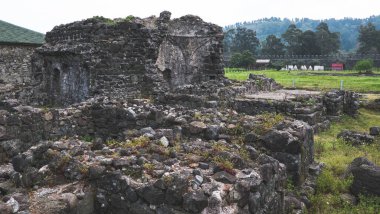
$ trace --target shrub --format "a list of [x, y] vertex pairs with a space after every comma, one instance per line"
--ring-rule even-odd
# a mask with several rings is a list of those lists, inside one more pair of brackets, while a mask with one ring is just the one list
[[354, 68], [356, 69], [354, 70], [361, 71], [368, 71], [372, 70], [373, 66], [373, 61], [369, 59], [365, 59], [367, 60], [361, 60], [357, 62]]

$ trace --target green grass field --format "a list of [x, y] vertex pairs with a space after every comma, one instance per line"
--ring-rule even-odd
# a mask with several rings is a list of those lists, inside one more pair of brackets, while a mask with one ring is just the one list
[[275, 79], [275, 81], [282, 85], [286, 88], [293, 88], [293, 80], [295, 83], [295, 88], [301, 89], [320, 90], [340, 89], [340, 81], [343, 80], [343, 85], [345, 90], [350, 90], [358, 92], [367, 92], [380, 93], [380, 78], [380, 72], [376, 71], [375, 74], [379, 75], [379, 76], [333, 76], [328, 74], [357, 74], [357, 71], [343, 71], [339, 72], [323, 71], [315, 72], [317, 71], [276, 71], [272, 70], [258, 71], [253, 71], [231, 72], [226, 69], [225, 76], [228, 78], [236, 80], [247, 80], [250, 73], [258, 74], [263, 75]]
[[368, 133], [369, 127], [373, 126], [380, 125], [380, 112], [377, 112], [364, 109], [360, 109], [358, 118], [353, 118], [345, 115], [339, 122], [334, 122], [329, 130], [315, 136], [315, 157], [317, 161], [325, 163], [326, 167], [323, 172], [318, 178], [317, 183], [316, 193], [312, 198], [312, 213], [371, 213], [375, 214], [380, 213], [380, 197], [361, 197], [361, 200], [357, 206], [352, 206], [341, 198], [341, 194], [349, 192], [349, 187], [352, 182], [352, 177], [342, 178], [347, 168], [354, 158], [365, 156], [374, 163], [380, 165], [380, 138], [378, 137], [374, 143], [370, 145], [357, 147], [352, 146], [336, 138], [337, 134], [344, 129], [354, 130]]

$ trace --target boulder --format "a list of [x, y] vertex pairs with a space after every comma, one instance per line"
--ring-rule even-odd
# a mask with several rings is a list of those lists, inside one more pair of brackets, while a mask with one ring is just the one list
[[300, 201], [300, 200], [293, 196], [285, 196], [285, 205], [286, 213], [294, 213], [291, 211], [296, 210], [301, 210], [305, 207], [304, 203]]
[[219, 132], [220, 128], [218, 125], [211, 125], [207, 127], [205, 134], [205, 138], [209, 140], [218, 140], [219, 136]]
[[149, 203], [154, 205], [158, 205], [164, 203], [165, 199], [165, 193], [160, 189], [153, 186], [149, 186], [149, 185], [142, 188], [137, 191], [139, 195], [143, 198]]
[[190, 123], [189, 130], [191, 134], [200, 134], [204, 132], [207, 128], [206, 124], [202, 122], [198, 121], [194, 121]]
[[347, 142], [352, 144], [354, 146], [369, 144], [373, 143], [374, 141], [374, 137], [368, 134], [354, 131], [346, 130], [342, 130], [337, 136], [337, 138], [340, 138]]
[[208, 199], [204, 193], [203, 191], [193, 191], [195, 192], [190, 192], [185, 194], [184, 197], [183, 206], [186, 211], [189, 211], [195, 213], [199, 213], [205, 208], [208, 206]]
[[378, 126], [374, 126], [376, 127], [370, 127], [370, 135], [375, 136], [376, 136], [380, 135], [380, 127]]
[[353, 162], [349, 166], [348, 171], [352, 173], [354, 178], [350, 189], [353, 194], [357, 196], [360, 194], [380, 196], [380, 167], [371, 162], [364, 157], [360, 157], [353, 160]]
[[162, 146], [164, 147], [168, 147], [169, 145], [169, 140], [164, 136], [162, 137], [161, 137], [159, 141]]
[[154, 137], [156, 134], [156, 133], [152, 127], [145, 127], [147, 128], [143, 128], [140, 130], [140, 134], [146, 136], [150, 137]]
[[223, 183], [232, 184], [236, 182], [236, 178], [235, 176], [228, 173], [224, 171], [222, 171], [215, 173], [213, 176], [213, 177], [215, 180]]

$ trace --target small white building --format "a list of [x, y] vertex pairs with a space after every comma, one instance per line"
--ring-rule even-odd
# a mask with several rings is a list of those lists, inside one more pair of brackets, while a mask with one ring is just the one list
[[324, 71], [324, 66], [315, 65], [314, 67], [314, 71]]

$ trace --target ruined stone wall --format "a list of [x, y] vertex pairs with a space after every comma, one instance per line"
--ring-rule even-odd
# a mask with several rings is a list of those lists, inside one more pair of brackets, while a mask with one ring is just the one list
[[326, 93], [322, 96], [317, 95], [311, 96], [299, 96], [295, 98], [282, 100], [260, 99], [236, 98], [231, 106], [239, 112], [245, 113], [251, 115], [257, 115], [266, 112], [280, 113], [294, 118], [306, 122], [313, 127], [315, 133], [325, 130], [329, 127], [329, 120], [338, 118], [344, 114], [351, 116], [355, 116], [358, 112], [359, 106], [359, 97], [357, 93], [349, 91], [333, 90]]
[[14, 84], [26, 83], [30, 82], [31, 61], [30, 63], [31, 56], [36, 47], [32, 46], [27, 46], [5, 45], [0, 45], [0, 83], [9, 84], [7, 83]]
[[66, 105], [84, 100], [84, 99], [97, 94], [111, 95], [123, 97], [135, 97], [140, 95], [143, 89], [150, 88], [152, 83], [145, 76], [148, 65], [146, 63], [155, 59], [157, 54], [156, 47], [157, 49], [156, 38], [152, 35], [157, 34], [157, 30], [151, 30], [146, 28], [141, 24], [125, 21], [114, 25], [110, 25], [95, 19], [91, 19], [83, 22], [78, 22], [63, 26], [54, 29], [46, 35], [47, 44], [38, 50], [33, 61], [33, 74], [36, 82], [40, 82], [40, 91], [46, 93], [44, 103], [55, 105]]
[[[187, 167], [188, 162], [182, 162], [183, 155], [178, 153], [177, 159], [172, 156], [151, 155], [151, 148], [142, 152], [148, 159], [140, 158], [133, 162], [134, 155], [125, 149], [111, 158], [106, 158], [109, 148], [95, 140], [91, 143], [70, 139], [61, 142], [60, 137], [81, 136], [91, 135], [105, 139], [126, 135], [130, 137], [150, 134], [152, 139], [160, 139], [163, 134], [172, 143], [177, 130], [185, 136], [207, 138], [212, 135], [215, 140], [222, 139], [222, 133], [229, 133], [225, 130], [219, 132], [220, 127], [202, 122], [184, 124], [182, 120], [194, 120], [189, 111], [182, 108], [173, 111], [172, 107], [156, 106], [142, 100], [135, 100], [131, 103], [122, 103], [104, 99], [60, 109], [42, 109], [19, 105], [11, 101], [0, 103], [1, 113], [0, 163], [10, 160], [16, 172], [11, 180], [17, 185], [26, 188], [38, 185], [44, 186], [51, 180], [46, 177], [51, 173], [42, 174], [41, 168], [50, 168], [60, 177], [62, 172], [68, 182], [85, 180], [92, 188], [90, 196], [92, 203], [85, 205], [91, 212], [77, 211], [81, 213], [113, 213], [117, 212], [134, 213], [222, 213], [223, 209], [228, 213], [283, 213], [284, 205], [284, 186], [286, 182], [286, 167], [267, 155], [261, 155], [252, 147], [246, 161], [228, 150], [219, 151], [216, 156], [226, 156], [234, 160], [236, 174], [230, 175], [213, 165], [196, 169]], [[125, 174], [124, 170], [135, 169], [137, 162], [143, 167], [152, 158], [153, 163], [160, 161], [173, 168], [170, 172], [152, 178], [141, 180]], [[190, 140], [188, 145], [184, 146], [184, 152], [189, 153], [198, 149], [203, 152], [210, 153], [214, 150], [207, 141]], [[83, 206], [69, 207], [56, 207], [48, 197], [51, 210], [67, 213]], [[76, 161], [73, 157], [86, 156], [91, 153], [98, 157], [81, 162]], [[38, 206], [46, 202], [30, 196], [28, 203]], [[152, 141], [148, 146], [161, 146]], [[218, 143], [228, 145], [227, 141], [222, 140]], [[204, 124], [203, 128], [193, 124]], [[247, 165], [254, 161], [258, 165]], [[43, 213], [52, 213], [45, 209]], [[210, 135], [209, 130], [215, 130]], [[46, 139], [53, 140], [46, 143]]]
[[169, 22], [168, 31], [163, 42], [160, 46], [157, 64], [160, 71], [164, 72], [164, 76], [168, 81], [171, 87], [181, 86], [198, 82], [222, 78], [224, 73], [219, 71], [223, 70], [222, 51], [222, 43], [220, 42], [224, 35], [220, 32], [220, 28], [214, 25], [204, 25], [203, 21], [198, 17], [194, 16], [186, 16]]
[[144, 19], [134, 18], [119, 20], [110, 20], [102, 18], [93, 18], [82, 21], [56, 27], [46, 35], [46, 43], [43, 47], [39, 48], [33, 58], [33, 77], [38, 86], [36, 94], [45, 94], [40, 102], [45, 104], [58, 105], [67, 105], [78, 102], [95, 95], [104, 95], [124, 99], [140, 97], [146, 97], [170, 90], [174, 90], [180, 86], [223, 77], [222, 56], [222, 29], [215, 25], [203, 22], [199, 17], [191, 16], [186, 16], [179, 19], [170, 20], [170, 12], [163, 12], [159, 18], [153, 17]]

